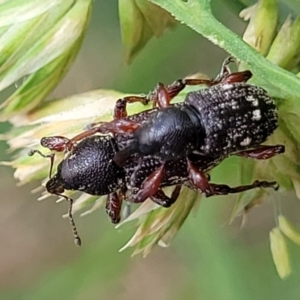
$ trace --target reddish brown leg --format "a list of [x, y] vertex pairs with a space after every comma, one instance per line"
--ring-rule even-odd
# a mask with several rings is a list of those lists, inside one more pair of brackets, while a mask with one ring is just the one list
[[143, 104], [143, 105], [147, 105], [149, 102], [151, 100], [146, 97], [148, 96], [128, 96], [117, 100], [114, 110], [114, 119], [120, 119], [126, 117], [127, 117], [127, 103], [132, 103], [139, 102]]
[[214, 80], [204, 79], [180, 79], [175, 81], [171, 84], [167, 86], [161, 83], [158, 83], [157, 87], [155, 89], [152, 93], [150, 93], [148, 97], [153, 101], [153, 107], [165, 108], [169, 106], [172, 99], [179, 94], [179, 92], [183, 90], [186, 86], [199, 85], [206, 85], [210, 86], [214, 84]]
[[141, 186], [141, 188], [137, 194], [133, 196], [132, 202], [139, 203], [143, 202], [148, 198], [156, 194], [160, 186], [161, 181], [164, 175], [164, 162], [158, 169], [153, 172], [150, 176], [146, 178]]
[[232, 57], [228, 57], [223, 63], [220, 74], [214, 79], [181, 79], [174, 81], [171, 85], [165, 86], [160, 82], [154, 90], [154, 91], [148, 94], [147, 97], [148, 99], [153, 101], [153, 107], [157, 107], [164, 108], [170, 105], [171, 100], [176, 96], [188, 85], [203, 85], [212, 86], [221, 83], [225, 83], [246, 82], [251, 78], [252, 74], [249, 70], [246, 71], [231, 73], [228, 66], [230, 63], [235, 61]]
[[253, 184], [240, 186], [234, 187], [230, 187], [226, 185], [218, 184], [210, 184], [211, 187], [213, 191], [213, 195], [225, 195], [233, 193], [238, 193], [242, 192], [256, 188], [273, 188], [274, 190], [278, 190], [279, 186], [278, 185], [274, 180], [274, 182], [260, 181], [256, 180], [258, 181], [253, 182]]
[[131, 96], [122, 98], [117, 101], [114, 115], [114, 119], [122, 118], [127, 116], [127, 112], [126, 109], [127, 103], [140, 102], [145, 105], [152, 101], [153, 101], [153, 107], [157, 106], [160, 108], [164, 108], [169, 106], [172, 99], [179, 94], [179, 92], [183, 90], [187, 85], [206, 85], [211, 86], [220, 82], [220, 80], [217, 81], [208, 79], [179, 79], [170, 84], [171, 85], [166, 86], [162, 83], [158, 83], [155, 89], [147, 95], [143, 96]]
[[181, 187], [181, 185], [177, 185], [174, 189], [171, 195], [171, 197], [169, 197], [164, 193], [162, 189], [159, 189], [155, 194], [150, 197], [152, 201], [164, 207], [170, 207], [177, 199], [180, 193]]
[[[153, 107], [165, 108], [169, 106], [172, 99], [176, 96], [188, 85], [204, 85], [211, 86], [220, 83], [246, 82], [252, 75], [250, 71], [246, 71], [234, 73], [231, 74], [228, 66], [230, 63], [235, 61], [232, 57], [228, 57], [223, 63], [220, 74], [216, 78], [212, 80], [208, 79], [180, 79], [175, 81], [166, 87], [163, 83], [158, 83], [155, 89], [147, 95], [137, 96], [129, 96], [119, 99], [116, 103], [114, 111], [114, 120], [123, 118], [127, 116], [127, 103], [139, 102], [145, 105], [152, 101], [153, 101]], [[97, 124], [97, 123], [91, 125], [93, 126]]]
[[98, 123], [100, 124], [99, 125], [81, 133], [74, 137], [68, 142], [72, 144], [73, 144], [85, 138], [93, 135], [97, 133], [107, 134], [109, 132], [114, 134], [131, 133], [135, 131], [139, 128], [140, 128], [141, 124], [125, 119], [119, 119], [109, 122]]
[[153, 97], [153, 107], [159, 106], [157, 107], [161, 108], [165, 108], [169, 106], [172, 98], [171, 98], [169, 93], [167, 89], [163, 83], [158, 83], [156, 88], [155, 89], [155, 97]]
[[226, 83], [245, 82], [249, 80], [253, 74], [248, 70], [245, 71], [233, 73], [227, 73], [226, 71], [226, 77], [224, 74], [224, 77], [219, 77], [219, 76], [215, 79], [184, 79], [180, 79], [175, 81], [170, 85], [166, 87], [167, 92], [169, 96], [170, 100], [179, 94], [179, 92], [185, 88], [186, 86], [201, 85], [206, 85], [210, 87], [217, 84], [222, 83]]
[[[225, 79], [229, 81], [232, 79], [227, 79], [225, 78], [230, 77], [230, 70], [228, 66], [230, 63], [236, 61], [231, 57], [227, 57], [229, 58], [225, 59], [222, 65], [221, 71], [219, 75], [214, 79], [180, 79], [175, 81], [166, 87], [165, 88], [166, 91], [168, 95], [169, 100], [168, 103], [184, 89], [187, 85], [191, 86], [196, 85], [205, 85], [209, 86], [209, 87], [219, 83]], [[156, 99], [158, 94], [157, 90], [160, 89], [159, 84], [156, 89], [151, 93], [149, 94], [151, 99]], [[161, 107], [167, 107], [165, 106], [158, 106]]]
[[252, 75], [251, 71], [247, 70], [244, 71], [232, 73], [223, 78], [220, 82], [220, 83], [224, 84], [226, 83], [231, 84], [229, 83], [247, 82], [252, 76]]
[[51, 136], [49, 137], [43, 137], [40, 142], [43, 147], [47, 148], [52, 151], [62, 152], [67, 150], [71, 150], [73, 148], [74, 144], [71, 139], [65, 138], [67, 137], [57, 136]]
[[285, 146], [281, 145], [276, 145], [272, 146], [266, 145], [262, 145], [255, 149], [243, 151], [240, 152], [235, 154], [235, 155], [253, 159], [260, 159], [258, 160], [264, 159], [268, 159], [273, 157], [277, 155], [285, 152]]
[[127, 112], [126, 107], [128, 103], [140, 102], [145, 105], [149, 103], [149, 101], [153, 101], [153, 107], [165, 108], [169, 106], [172, 99], [176, 96], [188, 85], [204, 85], [211, 86], [217, 84], [221, 82], [227, 83], [240, 82], [244, 82], [248, 80], [251, 76], [251, 72], [247, 71], [234, 73], [231, 74], [228, 66], [230, 63], [236, 61], [231, 57], [229, 57], [223, 62], [220, 74], [214, 80], [208, 79], [180, 79], [175, 81], [166, 87], [163, 83], [158, 83], [154, 90], [147, 95], [137, 96], [129, 96], [118, 100], [115, 107], [114, 114], [114, 119], [118, 119], [123, 118], [127, 116]]
[[92, 135], [98, 132], [100, 132], [99, 131], [98, 127], [87, 130], [73, 138], [74, 139], [69, 139], [65, 137], [59, 136], [42, 137], [41, 142], [40, 142], [43, 147], [47, 148], [52, 151], [62, 152], [65, 151], [71, 151], [74, 146], [76, 142], [84, 138]]
[[[234, 187], [229, 187], [228, 185], [218, 184], [209, 183], [209, 185], [212, 191], [210, 195], [206, 195], [206, 197], [208, 197], [216, 195], [225, 195], [234, 193], [238, 193], [242, 192], [256, 188], [272, 188], [276, 191], [279, 187], [278, 184], [274, 181], [275, 182], [259, 181], [255, 181], [253, 184]], [[192, 189], [196, 191], [198, 191], [202, 193], [202, 189], [196, 186], [192, 183], [188, 183], [187, 186]]]
[[190, 180], [193, 185], [208, 197], [213, 195], [213, 191], [211, 186], [207, 178], [204, 173], [194, 166], [189, 159], [187, 159], [188, 167], [188, 171]]
[[110, 132], [114, 134], [131, 133], [135, 131], [142, 125], [129, 120], [123, 119], [118, 119], [120, 120], [115, 120], [111, 122], [103, 123], [99, 124], [99, 126], [94, 127], [79, 134], [71, 139], [66, 139], [68, 138], [58, 136], [46, 137], [42, 138], [41, 142], [43, 146], [49, 148], [50, 150], [54, 150], [60, 152], [66, 150], [71, 151], [75, 144], [79, 141], [83, 139], [98, 133], [106, 134]]
[[180, 91], [181, 91], [188, 85], [206, 85], [210, 86], [214, 84], [214, 80], [204, 79], [179, 79], [167, 86], [161, 83], [158, 83], [157, 87], [151, 92], [147, 95], [147, 98], [152, 101], [153, 101], [153, 107], [159, 106], [157, 107], [161, 108], [164, 108], [169, 106], [172, 99], [178, 95]]
[[116, 224], [120, 222], [121, 217], [120, 217], [122, 205], [122, 200], [116, 192], [112, 193], [107, 196], [106, 208], [106, 212], [110, 219], [112, 223]]
[[65, 150], [65, 146], [69, 143], [70, 140], [68, 138], [61, 136], [53, 136], [49, 137], [43, 137], [40, 142], [42, 146], [51, 150], [55, 150], [56, 151], [61, 152]]
[[213, 84], [212, 85], [220, 83], [224, 84], [226, 83], [231, 84], [229, 83], [246, 82], [252, 77], [252, 72], [248, 70], [239, 72], [231, 73], [230, 68], [227, 66], [231, 63], [236, 61], [233, 57], [229, 56], [229, 57], [225, 59], [222, 65], [221, 70], [218, 76], [213, 80]]

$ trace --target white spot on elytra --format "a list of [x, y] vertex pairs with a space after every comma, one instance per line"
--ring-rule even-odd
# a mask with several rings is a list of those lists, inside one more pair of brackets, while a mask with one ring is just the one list
[[222, 88], [224, 91], [228, 89], [231, 89], [232, 88], [232, 84], [226, 83], [224, 84], [222, 84]]
[[261, 119], [261, 111], [258, 109], [257, 109], [253, 111], [253, 114], [252, 119], [257, 121]]
[[247, 146], [251, 143], [252, 139], [248, 137], [246, 137], [241, 143], [240, 141], [240, 145], [243, 146]]
[[251, 105], [255, 107], [257, 107], [259, 103], [258, 104], [258, 99], [252, 95], [248, 95], [247, 97], [246, 95], [246, 101], [252, 102], [251, 103]]
[[255, 101], [255, 97], [253, 95], [249, 95], [247, 96], [246, 97], [246, 101], [252, 102]]

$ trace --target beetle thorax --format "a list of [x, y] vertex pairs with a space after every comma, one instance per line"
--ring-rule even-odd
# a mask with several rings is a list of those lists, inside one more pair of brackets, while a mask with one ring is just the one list
[[180, 107], [171, 106], [167, 108], [156, 111], [147, 123], [146, 123], [134, 134], [134, 138], [139, 148], [139, 152], [143, 155], [147, 155], [151, 154], [159, 157], [164, 160], [171, 160], [183, 158], [189, 153], [198, 148], [203, 139], [201, 128], [197, 119], [192, 119], [193, 114], [190, 110], [182, 106]]

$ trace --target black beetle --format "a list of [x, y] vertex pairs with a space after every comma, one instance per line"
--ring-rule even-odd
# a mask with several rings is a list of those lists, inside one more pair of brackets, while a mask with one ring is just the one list
[[[273, 99], [260, 87], [245, 83], [252, 75], [250, 71], [231, 73], [227, 65], [233, 60], [230, 58], [224, 61], [220, 74], [213, 80], [206, 80], [188, 79], [178, 80], [166, 87], [162, 84], [158, 84], [157, 88], [147, 96], [129, 96], [117, 101], [113, 122], [94, 124], [92, 128], [76, 136], [68, 146], [87, 136], [97, 133], [113, 132], [118, 144], [121, 137], [125, 136], [126, 145], [117, 152], [113, 159], [119, 166], [123, 166], [134, 155], [138, 155], [140, 162], [132, 176], [132, 182], [142, 162], [142, 157], [151, 156], [160, 159], [160, 166], [143, 182], [143, 186], [135, 196], [135, 202], [141, 202], [155, 194], [164, 175], [166, 162], [186, 158], [188, 175], [193, 185], [210, 197], [214, 192], [203, 174], [193, 163], [189, 158], [190, 154], [199, 155], [200, 159], [210, 158], [223, 159], [233, 154], [259, 159], [266, 159], [283, 152], [285, 147], [279, 145], [273, 146], [262, 145], [278, 126], [277, 109]], [[127, 117], [126, 103], [137, 102], [147, 103], [151, 100], [161, 108], [142, 112], [147, 116], [142, 123], [133, 116]], [[171, 99], [175, 96], [187, 85], [194, 85], [196, 84], [206, 84], [210, 88], [188, 93], [183, 103], [170, 105]]]
[[[256, 181], [250, 185], [231, 188], [226, 185], [211, 184], [205, 174], [229, 155], [236, 155], [257, 159], [267, 159], [284, 152], [284, 145], [268, 146], [261, 145], [277, 127], [277, 112], [274, 102], [262, 88], [244, 83], [251, 77], [251, 73], [247, 71], [230, 74], [226, 61], [219, 76], [214, 80], [197, 80], [191, 79], [179, 80], [166, 87], [161, 84], [147, 96], [130, 96], [117, 100], [113, 122], [94, 124], [92, 128], [70, 139], [58, 136], [42, 138], [41, 144], [52, 150], [69, 152], [66, 157], [59, 165], [56, 174], [47, 182], [46, 187], [49, 193], [64, 196], [70, 203], [69, 214], [75, 235], [79, 240], [71, 214], [72, 199], [61, 194], [66, 190], [78, 190], [95, 195], [103, 195], [108, 194], [107, 213], [115, 224], [120, 220], [121, 203], [124, 198], [133, 202], [142, 202], [149, 197], [158, 204], [168, 207], [176, 200], [180, 191], [180, 185], [184, 184], [209, 196], [240, 192], [257, 187], [277, 187], [275, 182]], [[169, 106], [170, 100], [188, 84], [199, 84], [202, 83], [209, 84], [210, 88], [188, 94], [184, 103]], [[151, 99], [160, 107], [127, 117], [126, 104], [138, 101], [146, 104]], [[161, 187], [177, 185], [171, 197], [166, 197]], [[114, 136], [90, 136], [98, 132], [103, 133], [112, 132]]]

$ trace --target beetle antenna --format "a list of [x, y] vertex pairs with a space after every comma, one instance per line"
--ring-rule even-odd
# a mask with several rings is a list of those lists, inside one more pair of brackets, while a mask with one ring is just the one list
[[61, 194], [55, 194], [63, 198], [68, 201], [69, 204], [68, 211], [69, 222], [72, 228], [73, 233], [74, 237], [74, 242], [76, 245], [77, 246], [81, 246], [81, 240], [78, 234], [77, 230], [73, 217], [72, 212], [72, 208], [74, 200], [71, 198]]
[[31, 149], [28, 154], [30, 156], [32, 156], [37, 153], [38, 154], [44, 158], [50, 158], [50, 162], [49, 179], [53, 178], [52, 177], [52, 173], [54, 161], [55, 154], [54, 153], [46, 155], [41, 152], [42, 151], [36, 150]]

